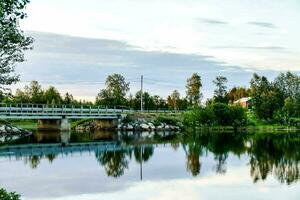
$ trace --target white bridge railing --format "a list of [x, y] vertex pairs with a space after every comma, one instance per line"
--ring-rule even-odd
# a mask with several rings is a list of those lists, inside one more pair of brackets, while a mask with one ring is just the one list
[[[0, 118], [5, 118], [10, 119], [8, 118], [16, 119], [20, 118], [29, 119], [38, 119], [67, 118], [115, 118], [123, 113], [127, 113], [140, 112], [123, 107], [121, 107], [113, 106], [115, 107], [101, 106], [94, 107], [90, 106], [89, 107], [85, 106], [60, 105], [33, 104], [5, 104], [1, 103], [0, 106]], [[165, 110], [145, 110], [144, 113], [170, 113], [175, 111]]]

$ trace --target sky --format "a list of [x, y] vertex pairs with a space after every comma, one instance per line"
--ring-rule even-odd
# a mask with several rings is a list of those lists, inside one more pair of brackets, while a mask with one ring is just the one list
[[197, 72], [202, 77], [204, 98], [210, 97], [213, 93], [213, 87], [212, 80], [219, 75], [228, 76], [228, 87], [240, 85], [247, 86], [253, 72], [265, 75], [272, 79], [281, 71], [289, 70], [299, 74], [300, 68], [300, 46], [297, 42], [300, 34], [300, 2], [296, 0], [198, 0], [87, 0], [31, 0], [26, 11], [28, 16], [21, 24], [22, 29], [35, 39], [34, 50], [26, 53], [27, 61], [17, 65], [17, 71], [21, 76], [21, 82], [12, 88], [22, 87], [33, 79], [39, 81], [45, 86], [54, 85], [63, 93], [68, 91], [78, 98], [93, 99], [104, 85], [107, 74], [118, 73], [124, 74], [131, 86], [131, 93], [135, 93], [139, 88], [139, 77], [143, 74], [145, 78], [145, 89], [152, 94], [157, 94], [165, 97], [175, 89], [179, 90], [183, 97], [185, 93], [185, 81], [192, 73]]

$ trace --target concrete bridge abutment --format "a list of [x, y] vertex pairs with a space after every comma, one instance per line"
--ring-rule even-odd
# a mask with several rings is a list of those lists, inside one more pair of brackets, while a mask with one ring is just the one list
[[71, 130], [71, 126], [68, 120], [69, 119], [64, 118], [62, 119], [39, 119], [38, 122], [37, 129], [40, 131], [69, 131]]

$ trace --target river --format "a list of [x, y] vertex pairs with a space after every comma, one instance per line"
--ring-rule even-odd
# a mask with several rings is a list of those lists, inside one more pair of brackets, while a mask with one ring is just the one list
[[45, 133], [37, 132], [32, 136], [18, 140], [11, 144], [0, 147], [0, 187], [20, 193], [25, 200], [94, 200], [103, 199], [107, 200], [120, 199], [137, 200], [146, 199], [175, 200], [183, 199], [187, 200], [226, 199], [264, 199], [277, 200], [288, 199], [295, 200], [300, 198], [300, 133], [214, 133], [202, 132], [180, 133], [166, 133], [152, 134], [150, 138], [147, 134], [135, 135], [128, 133], [101, 132], [97, 133]]

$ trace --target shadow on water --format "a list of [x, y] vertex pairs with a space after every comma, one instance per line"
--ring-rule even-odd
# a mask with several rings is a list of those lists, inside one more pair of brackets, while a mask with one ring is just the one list
[[130, 161], [134, 160], [141, 165], [142, 171], [142, 165], [147, 163], [155, 153], [155, 148], [159, 145], [166, 145], [175, 150], [182, 149], [185, 154], [187, 171], [193, 176], [197, 176], [201, 174], [202, 159], [212, 154], [215, 163], [213, 169], [217, 174], [226, 174], [228, 158], [231, 155], [238, 157], [247, 156], [249, 165], [249, 172], [254, 183], [265, 180], [270, 176], [275, 177], [280, 183], [289, 184], [297, 182], [300, 177], [300, 133], [271, 133], [265, 134], [259, 133], [255, 134], [235, 133], [212, 133], [206, 132], [176, 133], [154, 133], [148, 134], [142, 133], [138, 134], [114, 132], [80, 133], [72, 133], [68, 132], [58, 133], [53, 133], [36, 132], [34, 135], [17, 141], [13, 144], [0, 148], [0, 156], [13, 157], [24, 160], [24, 163], [34, 169], [38, 167], [42, 159], [47, 159], [51, 164], [59, 155], [67, 156], [73, 153], [82, 153], [86, 152], [93, 153], [100, 167], [104, 167], [107, 176], [117, 178], [123, 176], [130, 167]]

